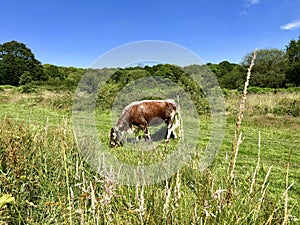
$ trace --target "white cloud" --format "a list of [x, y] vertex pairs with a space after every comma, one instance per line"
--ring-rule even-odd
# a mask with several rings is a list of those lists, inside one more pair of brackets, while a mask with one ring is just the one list
[[245, 4], [244, 6], [244, 10], [240, 12], [239, 13], [240, 16], [248, 15], [249, 13], [248, 11], [250, 7], [254, 6], [252, 5], [256, 5], [260, 4], [260, 1], [262, 0], [244, 0]]
[[249, 0], [249, 4], [252, 5], [261, 3], [260, 2], [260, 0]]
[[249, 13], [245, 10], [242, 11], [238, 13], [240, 14], [238, 15], [243, 16], [248, 14]]
[[247, 4], [246, 7], [251, 7], [253, 5], [260, 4], [260, 0], [247, 0]]
[[300, 28], [300, 20], [296, 21], [293, 21], [289, 23], [285, 24], [281, 26], [280, 25], [280, 29], [285, 30], [294, 30], [298, 28]]

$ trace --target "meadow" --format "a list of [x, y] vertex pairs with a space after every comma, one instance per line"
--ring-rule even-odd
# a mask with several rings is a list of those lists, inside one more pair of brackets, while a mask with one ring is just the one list
[[[72, 92], [64, 91], [50, 91], [46, 89], [39, 89], [30, 93], [22, 93], [20, 88], [2, 86], [0, 92], [0, 224], [299, 224], [300, 217], [300, 91], [277, 91], [279, 92], [250, 93], [247, 98], [244, 118], [241, 128], [242, 136], [237, 155], [232, 178], [229, 173], [229, 169], [232, 146], [241, 93], [237, 91], [224, 91], [226, 102], [226, 131], [222, 146], [212, 165], [201, 172], [197, 166], [208, 141], [211, 118], [206, 114], [200, 115], [201, 140], [191, 159], [172, 176], [158, 183], [149, 185], [137, 184], [132, 186], [117, 184], [110, 173], [100, 174], [93, 170], [83, 157], [78, 149], [72, 126]], [[111, 125], [109, 110], [98, 109], [96, 118], [104, 122], [97, 127], [102, 141], [108, 144]], [[144, 154], [150, 154], [158, 161], [174, 149], [178, 141], [171, 139], [171, 143], [166, 146], [162, 141], [158, 142], [155, 151], [144, 151]], [[141, 153], [131, 150], [125, 146], [112, 150], [112, 154], [129, 163], [134, 163]]]

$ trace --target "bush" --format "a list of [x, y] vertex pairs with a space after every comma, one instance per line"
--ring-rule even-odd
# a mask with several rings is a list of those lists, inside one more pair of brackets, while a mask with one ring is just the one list
[[256, 86], [252, 87], [249, 87], [248, 89], [248, 93], [254, 93], [258, 94], [269, 93], [275, 93], [277, 89], [271, 88], [270, 88], [254, 87]]
[[20, 92], [23, 93], [32, 93], [36, 92], [34, 87], [29, 84], [26, 84], [20, 87]]
[[285, 98], [281, 100], [278, 105], [274, 107], [273, 112], [276, 115], [290, 115], [296, 117], [300, 115], [300, 100], [298, 99]]

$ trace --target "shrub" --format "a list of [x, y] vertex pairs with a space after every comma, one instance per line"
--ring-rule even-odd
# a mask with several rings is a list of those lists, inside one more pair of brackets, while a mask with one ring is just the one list
[[279, 103], [279, 104], [274, 107], [273, 112], [276, 115], [290, 115], [296, 117], [300, 115], [300, 101], [299, 99], [287, 98], [283, 98]]
[[35, 92], [35, 88], [31, 85], [30, 84], [26, 84], [22, 86], [21, 86], [19, 90], [20, 90], [21, 93], [31, 93]]

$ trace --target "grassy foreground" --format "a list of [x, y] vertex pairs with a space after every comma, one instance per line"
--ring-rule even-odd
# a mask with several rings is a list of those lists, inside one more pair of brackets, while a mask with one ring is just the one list
[[[72, 96], [62, 92], [50, 92], [21, 94], [16, 90], [8, 90], [0, 91], [0, 224], [204, 224], [298, 224], [300, 219], [300, 138], [299, 133], [300, 127], [299, 106], [300, 92], [288, 93], [249, 94], [246, 105], [245, 119], [242, 124], [243, 140], [240, 146], [233, 180], [229, 179], [228, 168], [235, 123], [240, 95], [232, 93], [227, 95], [227, 131], [222, 146], [215, 161], [209, 168], [201, 173], [196, 166], [200, 159], [196, 151], [190, 162], [170, 178], [157, 184], [147, 185], [126, 186], [115, 183], [109, 173], [104, 176], [93, 171], [85, 161], [78, 150], [72, 128], [70, 106]], [[115, 154], [126, 154], [126, 159], [135, 161], [136, 154], [119, 147]], [[98, 129], [102, 139], [108, 138], [110, 122]], [[109, 111], [99, 111], [97, 116], [103, 120], [109, 120]], [[202, 115], [202, 129], [208, 129], [210, 118]], [[155, 154], [166, 153], [169, 149], [160, 144]], [[201, 152], [205, 147], [205, 143], [199, 146]]]

